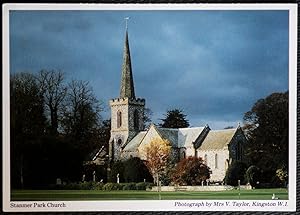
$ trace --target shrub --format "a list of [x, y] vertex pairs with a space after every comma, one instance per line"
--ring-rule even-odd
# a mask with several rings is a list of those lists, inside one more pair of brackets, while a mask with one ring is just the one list
[[136, 186], [136, 190], [146, 190], [146, 188], [147, 184], [144, 182], [139, 182], [141, 183], [137, 183]]
[[126, 183], [125, 185], [124, 183], [123, 190], [136, 190], [136, 184], [134, 183]]
[[96, 190], [103, 190], [104, 184], [100, 182], [96, 182], [98, 183], [93, 184], [93, 188], [91, 189]]
[[140, 182], [146, 179], [146, 181], [153, 181], [153, 179], [149, 171], [142, 160], [140, 158], [136, 157], [133, 157], [127, 160], [123, 163], [124, 167], [124, 174], [123, 172], [125, 182]]
[[114, 190], [119, 190], [119, 186], [120, 188], [119, 184], [115, 183], [107, 183], [103, 186], [103, 190], [111, 191]]
[[82, 190], [89, 190], [93, 189], [94, 183], [96, 183], [91, 181], [89, 182], [80, 182], [79, 185], [79, 189]]
[[246, 170], [246, 164], [240, 161], [233, 161], [231, 165], [229, 167], [226, 173], [225, 179], [225, 184], [235, 186], [239, 185], [238, 184], [238, 180], [240, 180], [240, 183], [243, 184], [245, 183], [244, 177]]
[[258, 180], [259, 182], [259, 177], [260, 173], [258, 167], [255, 166], [255, 165], [251, 165], [253, 166], [250, 166], [247, 170], [245, 174], [245, 178], [246, 180], [252, 187], [256, 187], [257, 185]]
[[136, 190], [146, 190], [148, 188], [152, 188], [153, 184], [149, 182], [139, 182], [141, 183], [137, 183], [136, 186]]
[[69, 183], [65, 185], [61, 185], [62, 187], [62, 189], [71, 190], [79, 190], [80, 188], [79, 184], [77, 183]]

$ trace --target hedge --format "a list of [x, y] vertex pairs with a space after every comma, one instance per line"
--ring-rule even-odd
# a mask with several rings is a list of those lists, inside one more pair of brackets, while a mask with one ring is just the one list
[[80, 182], [78, 183], [72, 183], [57, 185], [53, 185], [49, 186], [49, 189], [64, 190], [103, 190], [107, 191], [118, 190], [145, 190], [148, 188], [152, 188], [153, 184], [148, 182], [130, 183], [106, 183], [106, 184], [99, 182]]

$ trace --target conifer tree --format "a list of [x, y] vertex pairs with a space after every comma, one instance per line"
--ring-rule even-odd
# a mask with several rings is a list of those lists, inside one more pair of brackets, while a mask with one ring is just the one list
[[183, 112], [183, 110], [179, 109], [174, 109], [172, 110], [168, 110], [166, 114], [164, 119], [161, 119], [162, 123], [158, 124], [162, 127], [167, 128], [184, 128], [189, 127], [189, 123], [187, 119], [186, 120], [186, 116]]

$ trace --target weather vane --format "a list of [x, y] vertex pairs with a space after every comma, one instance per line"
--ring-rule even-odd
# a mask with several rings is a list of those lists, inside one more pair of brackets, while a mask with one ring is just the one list
[[126, 26], [126, 31], [128, 28], [128, 20], [131, 18], [129, 17], [125, 17], [124, 20], [125, 18]]

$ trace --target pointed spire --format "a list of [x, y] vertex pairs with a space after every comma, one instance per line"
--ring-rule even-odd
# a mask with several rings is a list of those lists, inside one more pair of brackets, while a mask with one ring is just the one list
[[126, 31], [124, 48], [123, 53], [123, 57], [122, 74], [121, 81], [120, 98], [135, 98], [134, 86], [133, 79], [131, 63], [130, 53], [128, 37], [128, 29], [127, 18], [125, 18], [126, 20]]

